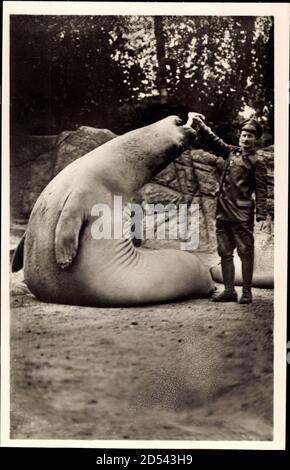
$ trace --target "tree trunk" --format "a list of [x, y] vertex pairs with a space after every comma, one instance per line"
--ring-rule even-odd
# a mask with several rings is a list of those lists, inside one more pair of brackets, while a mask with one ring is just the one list
[[242, 65], [241, 70], [241, 75], [239, 79], [241, 84], [241, 89], [245, 89], [247, 86], [247, 80], [250, 74], [252, 66], [252, 47], [253, 49], [252, 43], [254, 35], [255, 29], [255, 21], [256, 21], [255, 17], [249, 17], [251, 18], [246, 18], [243, 24], [243, 27], [246, 32], [246, 38], [245, 43], [243, 47], [241, 65]]
[[161, 98], [161, 102], [166, 102], [168, 95], [166, 83], [166, 66], [165, 43], [165, 39], [163, 25], [163, 16], [154, 16], [154, 30], [156, 41], [156, 49], [158, 66], [157, 75], [157, 88]]

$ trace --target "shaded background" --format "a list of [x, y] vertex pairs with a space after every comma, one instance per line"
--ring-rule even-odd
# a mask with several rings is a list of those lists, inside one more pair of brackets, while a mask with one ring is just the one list
[[240, 112], [246, 117], [254, 112], [260, 117], [268, 134], [268, 143], [272, 143], [273, 127], [273, 59], [274, 35], [273, 18], [267, 17], [131, 16], [46, 16], [12, 15], [11, 20], [10, 54], [11, 64], [11, 129], [13, 134], [51, 135], [83, 125], [109, 129], [118, 134], [155, 121], [169, 114], [175, 113], [183, 115], [189, 110], [203, 113], [220, 136], [230, 141], [235, 140], [232, 124], [236, 124]]

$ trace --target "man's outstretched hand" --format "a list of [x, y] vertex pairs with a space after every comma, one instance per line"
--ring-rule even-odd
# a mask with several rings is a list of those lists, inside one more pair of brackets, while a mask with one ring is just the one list
[[193, 112], [189, 112], [188, 115], [188, 119], [184, 127], [192, 127], [193, 125], [197, 125], [198, 128], [200, 125], [204, 125], [205, 116], [199, 113]]

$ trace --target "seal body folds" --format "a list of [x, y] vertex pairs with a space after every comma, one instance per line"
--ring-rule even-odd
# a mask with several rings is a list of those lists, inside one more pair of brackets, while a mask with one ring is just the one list
[[[92, 235], [92, 227], [96, 219], [92, 214], [92, 207], [96, 204], [103, 204], [113, 209], [114, 196], [121, 196], [124, 204], [128, 204], [136, 191], [151, 180], [153, 176], [164, 168], [195, 140], [195, 133], [191, 128], [182, 126], [178, 117], [171, 116], [152, 125], [133, 131], [109, 141], [66, 167], [52, 180], [39, 197], [32, 211], [27, 230], [24, 248], [24, 270], [25, 280], [31, 292], [43, 301], [69, 304], [95, 306], [129, 306], [163, 302], [189, 296], [200, 297], [208, 295], [213, 287], [209, 270], [205, 268], [197, 256], [187, 252], [169, 249], [161, 250], [136, 249], [129, 238], [95, 239]], [[114, 214], [111, 219], [112, 229], [114, 224]]]

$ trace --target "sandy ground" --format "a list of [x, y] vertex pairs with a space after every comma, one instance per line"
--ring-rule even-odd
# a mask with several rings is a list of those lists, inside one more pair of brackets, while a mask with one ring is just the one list
[[11, 278], [11, 438], [24, 439], [38, 439], [205, 440], [272, 440], [272, 410], [273, 388], [272, 378], [273, 346], [272, 330], [273, 322], [273, 290], [254, 289], [253, 305], [217, 304], [208, 299], [191, 300], [175, 303], [137, 308], [88, 308], [40, 303], [20, 283], [23, 275], [21, 271]]

